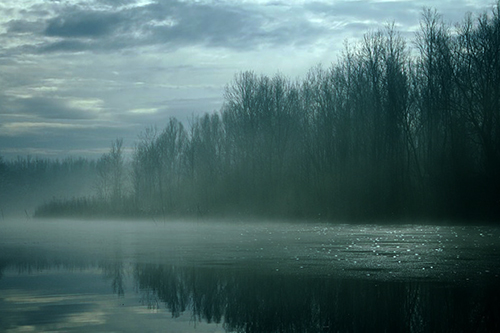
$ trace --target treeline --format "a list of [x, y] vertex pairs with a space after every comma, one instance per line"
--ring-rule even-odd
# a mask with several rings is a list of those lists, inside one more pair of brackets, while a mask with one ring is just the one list
[[0, 220], [9, 215], [16, 215], [31, 216], [35, 208], [43, 202], [81, 196], [90, 196], [95, 192], [96, 162], [81, 158], [67, 158], [62, 160], [46, 159], [30, 157], [5, 160], [0, 155]]
[[125, 202], [143, 214], [196, 214], [209, 215], [238, 214], [260, 216], [337, 219], [393, 219], [404, 218], [498, 219], [500, 215], [500, 11], [498, 3], [494, 10], [474, 18], [470, 15], [452, 29], [434, 10], [424, 10], [420, 30], [413, 41], [407, 41], [391, 25], [382, 30], [366, 34], [362, 42], [346, 48], [340, 60], [329, 68], [315, 67], [301, 80], [291, 80], [279, 74], [270, 77], [249, 72], [240, 73], [225, 89], [223, 106], [219, 112], [201, 116], [193, 120], [188, 128], [172, 117], [163, 130], [149, 128], [141, 135], [129, 167], [121, 155], [121, 141], [117, 140], [101, 161], [106, 166], [98, 177], [101, 183], [99, 197], [115, 205]]

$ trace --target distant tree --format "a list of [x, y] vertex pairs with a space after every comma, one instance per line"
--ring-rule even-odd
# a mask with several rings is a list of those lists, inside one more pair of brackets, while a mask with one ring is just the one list
[[147, 127], [144, 132], [139, 135], [139, 141], [135, 148], [132, 165], [133, 173], [133, 187], [136, 204], [139, 210], [151, 211], [157, 209], [154, 207], [159, 207], [159, 182], [160, 154], [156, 142], [158, 135], [158, 131], [156, 127]]
[[140, 209], [151, 210], [164, 213], [174, 211], [182, 202], [181, 193], [185, 184], [183, 182], [188, 170], [187, 155], [188, 137], [183, 125], [175, 117], [170, 119], [163, 131], [159, 133], [154, 127], [147, 129], [140, 137], [140, 142], [136, 147], [133, 162], [133, 179], [136, 201]]
[[225, 101], [221, 111], [225, 137], [225, 153], [226, 164], [231, 166], [230, 176], [235, 180], [232, 185], [235, 198], [239, 198], [240, 204], [248, 203], [252, 211], [264, 211], [268, 212], [276, 209], [276, 203], [271, 198], [277, 197], [288, 184], [287, 174], [290, 169], [288, 164], [292, 159], [294, 138], [299, 128], [297, 120], [300, 106], [299, 89], [291, 82], [283, 76], [278, 74], [271, 78], [263, 75], [259, 76], [252, 72], [246, 72], [236, 75], [234, 80], [225, 89]]
[[114, 203], [120, 202], [124, 195], [125, 171], [123, 153], [122, 149], [123, 145], [123, 139], [118, 139], [113, 141], [109, 152], [102, 155], [100, 159], [97, 162], [97, 171], [98, 179], [97, 177], [96, 187], [98, 195], [101, 199], [110, 201]]
[[197, 213], [201, 213], [213, 210], [215, 205], [221, 205], [224, 195], [222, 187], [224, 183], [223, 177], [225, 172], [224, 161], [224, 130], [220, 115], [217, 113], [212, 114], [208, 114], [195, 118], [191, 127], [191, 132], [186, 149], [189, 172], [191, 195], [191, 200], [194, 200], [192, 209], [195, 209]]
[[159, 193], [161, 200], [162, 210], [175, 210], [182, 201], [180, 195], [183, 190], [183, 181], [187, 171], [186, 162], [185, 150], [188, 138], [185, 130], [183, 124], [174, 118], [170, 119], [163, 131], [161, 132], [156, 141], [157, 150], [159, 153], [159, 164], [158, 175]]

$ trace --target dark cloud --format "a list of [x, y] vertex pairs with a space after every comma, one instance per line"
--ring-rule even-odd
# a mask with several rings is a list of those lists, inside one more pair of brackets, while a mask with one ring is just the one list
[[71, 106], [66, 99], [62, 99], [49, 97], [30, 97], [28, 98], [11, 98], [7, 99], [7, 102], [0, 103], [0, 107], [4, 110], [2, 114], [12, 114], [34, 116], [41, 119], [77, 120], [86, 119], [95, 119], [97, 115], [94, 110], [87, 110]]
[[260, 26], [263, 20], [258, 14], [242, 10], [238, 8], [188, 4], [177, 5], [179, 6], [166, 7], [162, 6], [162, 12], [169, 15], [173, 21], [173, 25], [163, 25], [146, 27], [146, 29], [151, 35], [150, 41], [173, 44], [203, 44], [209, 46], [235, 48], [239, 48], [243, 47], [248, 43], [254, 43], [258, 34], [261, 30]]
[[112, 34], [119, 26], [123, 24], [123, 18], [119, 15], [115, 13], [111, 13], [100, 11], [78, 11], [50, 19], [44, 32], [46, 36], [56, 37], [83, 38], [96, 38]]
[[[39, 48], [39, 52], [109, 51], [151, 45], [164, 46], [170, 51], [188, 45], [200, 45], [208, 47], [219, 47], [240, 50], [254, 48], [263, 45], [276, 46], [299, 43], [314, 43], [325, 31], [314, 26], [302, 16], [298, 16], [293, 20], [284, 20], [278, 15], [266, 12], [263, 8], [270, 6], [247, 5], [233, 5], [216, 2], [212, 4], [189, 2], [174, 1], [158, 2], [143, 6], [103, 10], [90, 10], [74, 6], [68, 8], [46, 22], [46, 27], [42, 34], [46, 37], [58, 37], [57, 41], [48, 41]], [[22, 26], [22, 21], [16, 24]]]

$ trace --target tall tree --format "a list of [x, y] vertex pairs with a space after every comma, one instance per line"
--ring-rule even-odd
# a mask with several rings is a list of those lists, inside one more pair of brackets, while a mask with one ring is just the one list
[[102, 155], [100, 159], [97, 162], [97, 173], [98, 177], [96, 182], [96, 186], [99, 197], [104, 200], [109, 200], [115, 203], [119, 203], [124, 195], [125, 171], [122, 147], [123, 149], [123, 139], [118, 139], [113, 141], [109, 152]]

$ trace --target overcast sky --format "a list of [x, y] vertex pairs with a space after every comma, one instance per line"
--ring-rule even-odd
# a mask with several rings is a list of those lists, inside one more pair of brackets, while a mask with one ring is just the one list
[[320, 63], [327, 66], [336, 61], [346, 40], [353, 42], [367, 32], [381, 28], [387, 23], [394, 21], [398, 30], [409, 38], [418, 28], [423, 7], [435, 7], [448, 22], [461, 22], [466, 12], [480, 13], [490, 9], [495, 1], [472, 0], [432, 1], [311, 1], [217, 0], [195, 1], [167, 0], [1, 0], [0, 5], [0, 155], [9, 158], [29, 155], [43, 157], [85, 156], [96, 157], [106, 151], [114, 138], [123, 138], [125, 146], [132, 147], [139, 133], [149, 125], [156, 125], [161, 129], [171, 115], [186, 123], [190, 116], [220, 110], [224, 86], [231, 81], [237, 72], [249, 70], [270, 75], [280, 72], [291, 78], [303, 77], [310, 68]]

